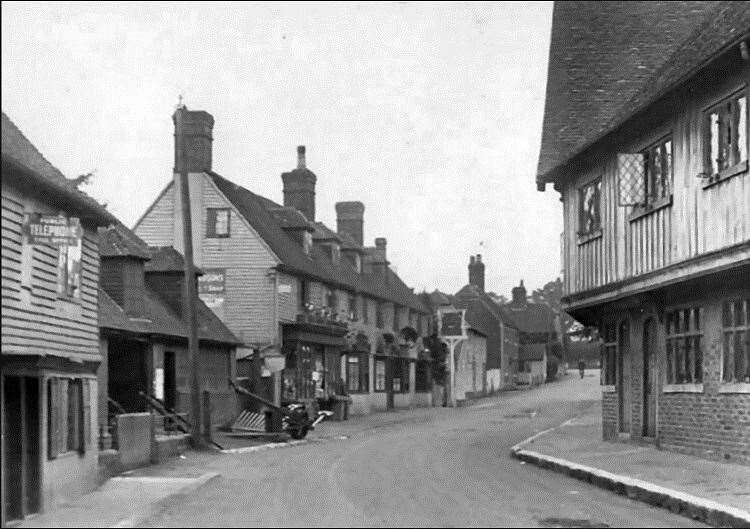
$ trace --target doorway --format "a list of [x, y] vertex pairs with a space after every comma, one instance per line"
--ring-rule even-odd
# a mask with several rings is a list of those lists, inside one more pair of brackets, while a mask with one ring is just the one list
[[656, 360], [657, 356], [656, 335], [656, 325], [653, 318], [649, 318], [644, 322], [643, 337], [643, 424], [642, 433], [643, 437], [652, 438], [656, 438], [656, 423], [657, 371]]
[[164, 403], [169, 410], [176, 410], [176, 395], [177, 391], [176, 380], [176, 360], [175, 353], [171, 351], [164, 351], [164, 380], [163, 384], [164, 398]]
[[618, 330], [617, 386], [619, 413], [619, 433], [629, 433], [631, 424], [631, 360], [629, 346], [629, 327], [627, 321], [623, 321]]
[[40, 471], [39, 424], [40, 415], [39, 404], [39, 379], [34, 377], [6, 376], [3, 381], [3, 398], [4, 402], [3, 419], [3, 443], [2, 458], [4, 523], [9, 520], [21, 519], [28, 515], [39, 511], [41, 494]]
[[108, 396], [115, 401], [128, 413], [144, 412], [148, 411], [146, 400], [140, 396], [140, 392], [151, 393], [151, 386], [147, 366], [148, 343], [133, 340], [112, 338], [109, 342], [108, 355]]

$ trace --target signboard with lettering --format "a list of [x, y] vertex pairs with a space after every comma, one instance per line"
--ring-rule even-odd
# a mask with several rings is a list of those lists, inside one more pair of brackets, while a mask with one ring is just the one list
[[448, 338], [452, 337], [459, 338], [466, 338], [465, 311], [463, 310], [451, 310], [449, 311], [439, 311], [438, 315], [439, 319], [439, 326], [440, 336], [443, 338]]
[[226, 286], [225, 280], [226, 278], [226, 269], [203, 269], [204, 274], [198, 278], [198, 293], [201, 300], [221, 318], [223, 315], [223, 307], [225, 298]]
[[73, 246], [78, 245], [82, 235], [82, 230], [79, 219], [74, 217], [68, 218], [63, 216], [45, 215], [37, 213], [32, 213], [27, 216], [24, 221], [24, 232], [30, 245]]

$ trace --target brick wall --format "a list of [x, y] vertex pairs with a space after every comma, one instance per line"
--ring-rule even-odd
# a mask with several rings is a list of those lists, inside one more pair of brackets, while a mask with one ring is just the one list
[[[630, 369], [630, 382], [626, 390], [630, 392], [631, 404], [625, 412], [630, 414], [630, 437], [635, 440], [643, 438], [643, 353], [642, 349], [643, 323], [648, 317], [653, 317], [657, 324], [657, 363], [659, 375], [657, 384], [656, 443], [663, 448], [709, 458], [750, 464], [750, 393], [723, 393], [727, 388], [721, 384], [721, 367], [723, 351], [723, 333], [721, 322], [723, 299], [748, 296], [747, 290], [727, 290], [702, 298], [673, 300], [679, 306], [700, 306], [703, 310], [702, 322], [703, 385], [676, 391], [665, 387], [665, 369], [666, 363], [664, 322], [659, 320], [655, 307], [641, 306], [642, 311], [611, 313], [608, 317], [620, 321], [627, 319], [629, 326], [628, 340], [631, 345], [626, 350], [624, 359]], [[616, 438], [619, 424], [619, 407], [618, 392], [603, 393], [602, 401], [603, 438], [608, 439]], [[671, 307], [667, 302], [666, 311]]]

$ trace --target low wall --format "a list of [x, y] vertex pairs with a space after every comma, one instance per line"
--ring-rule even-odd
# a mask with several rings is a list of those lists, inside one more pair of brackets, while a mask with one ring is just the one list
[[148, 412], [117, 415], [116, 434], [120, 463], [125, 470], [147, 465], [151, 463], [152, 441], [152, 415]]

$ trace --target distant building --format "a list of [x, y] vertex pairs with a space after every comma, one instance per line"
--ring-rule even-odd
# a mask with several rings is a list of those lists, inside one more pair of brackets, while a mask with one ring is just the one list
[[529, 302], [526, 289], [521, 279], [520, 285], [512, 289], [512, 300], [504, 308], [518, 330], [519, 347], [515, 375], [517, 381], [526, 384], [543, 384], [547, 378], [547, 360], [552, 351], [553, 344], [559, 342], [557, 330], [558, 326], [556, 322], [557, 316], [547, 304]]
[[453, 297], [453, 304], [460, 309], [466, 309], [468, 313], [467, 318], [471, 321], [481, 321], [486, 333], [487, 357], [484, 379], [484, 393], [493, 393], [499, 390], [511, 388], [513, 384], [513, 373], [518, 357], [519, 339], [518, 330], [505, 309], [496, 303], [485, 291], [485, 265], [482, 261], [482, 255], [470, 256], [469, 269], [469, 283], [460, 289]]
[[[418, 375], [426, 370], [420, 367], [421, 338], [428, 334], [430, 311], [389, 266], [386, 238], [377, 238], [373, 247], [364, 246], [363, 228], [364, 206], [361, 202], [338, 202], [336, 232], [316, 220], [315, 191], [317, 177], [307, 166], [304, 146], [298, 148], [297, 168], [282, 174], [284, 205], [255, 194], [214, 172], [211, 168], [213, 119], [207, 112], [181, 109], [185, 124], [183, 135], [188, 148], [185, 163], [188, 168], [196, 265], [208, 275], [220, 275], [225, 279], [222, 292], [200, 294], [243, 344], [238, 351], [241, 371], [248, 377], [248, 386], [276, 402], [297, 399], [323, 405], [345, 392], [352, 398], [352, 413], [359, 414], [400, 406], [427, 405], [431, 402], [430, 381]], [[150, 245], [182, 247], [182, 224], [180, 196], [171, 180], [135, 226], [134, 231]]]
[[117, 221], [102, 206], [80, 191], [40, 154], [3, 112], [2, 117], [2, 407], [2, 525], [34, 513], [51, 510], [57, 504], [94, 489], [98, 485], [97, 406], [96, 372], [101, 360], [97, 322], [99, 263], [97, 228]]
[[750, 182], [748, 172], [750, 51], [750, 6], [747, 2], [558, 2], [554, 8], [545, 114], [537, 178], [540, 191], [550, 182], [563, 198], [564, 309], [584, 325], [597, 325], [603, 340], [603, 430], [605, 439], [630, 439], [680, 451], [749, 463], [750, 427], [747, 418], [750, 402]]

